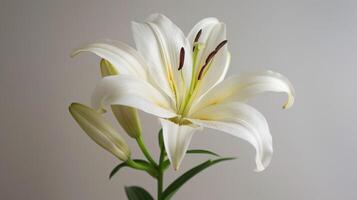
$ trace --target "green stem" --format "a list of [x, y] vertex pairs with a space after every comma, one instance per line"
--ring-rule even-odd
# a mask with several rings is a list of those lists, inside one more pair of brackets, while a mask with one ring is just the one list
[[150, 163], [156, 168], [158, 167], [158, 166], [154, 160], [151, 156], [144, 143], [142, 136], [140, 136], [136, 138], [136, 140], [141, 150]]
[[161, 200], [161, 196], [163, 191], [163, 170], [161, 169], [159, 169], [157, 181], [157, 192], [158, 200]]
[[158, 200], [161, 200], [161, 196], [163, 191], [163, 177], [164, 167], [163, 165], [165, 157], [165, 148], [163, 147], [162, 146], [159, 160], [158, 174], [157, 181], [157, 192]]
[[159, 141], [160, 151], [159, 166], [157, 169], [157, 199], [160, 200], [162, 199], [163, 188], [163, 184], [164, 172], [166, 168], [165, 161], [166, 153], [163, 138], [163, 134], [162, 129], [160, 129], [159, 134]]

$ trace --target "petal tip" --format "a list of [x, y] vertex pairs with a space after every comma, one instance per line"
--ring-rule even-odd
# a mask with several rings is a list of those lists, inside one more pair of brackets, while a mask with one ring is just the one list
[[254, 171], [258, 173], [264, 171], [266, 168], [266, 166], [262, 165], [264, 164], [259, 162], [254, 170]]
[[265, 170], [264, 166], [263, 168], [257, 168], [253, 171], [258, 173], [261, 172]]
[[73, 51], [70, 55], [71, 58], [73, 58], [80, 53], [80, 50], [77, 50], [77, 49]]
[[159, 18], [167, 20], [169, 18], [164, 15], [165, 14], [159, 13], [152, 13], [154, 14], [150, 14], [146, 19], [148, 21], [154, 21], [158, 19]]
[[173, 169], [174, 167], [174, 171], [179, 171], [179, 166], [174, 166]]
[[282, 108], [285, 109], [289, 109], [294, 103], [294, 96], [290, 95], [289, 96], [287, 102], [284, 104]]

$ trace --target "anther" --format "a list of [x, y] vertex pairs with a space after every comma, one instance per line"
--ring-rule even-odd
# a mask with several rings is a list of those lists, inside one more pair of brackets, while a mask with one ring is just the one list
[[180, 52], [180, 56], [178, 57], [180, 57], [178, 70], [181, 70], [184, 64], [185, 55], [185, 51], [183, 47], [181, 47]]
[[199, 39], [202, 33], [202, 29], [200, 29], [196, 35], [194, 41], [194, 42], [198, 42]]
[[229, 41], [225, 40], [221, 42], [215, 49], [215, 51], [218, 51]]
[[195, 45], [196, 41], [197, 43], [202, 33], [202, 29], [200, 29], [196, 35], [194, 40], [193, 47], [193, 51], [194, 51], [196, 46]]
[[204, 71], [207, 66], [222, 47], [227, 44], [227, 40], [225, 40], [218, 44], [218, 45], [215, 49], [215, 50], [211, 52], [208, 56], [205, 61], [205, 63], [201, 68], [199, 72], [198, 79], [199, 80], [201, 79]]
[[210, 53], [206, 59], [205, 63], [208, 64], [216, 54], [217, 52], [215, 49], [214, 51]]
[[205, 63], [202, 67], [200, 71], [199, 70], [198, 80], [200, 80], [203, 74], [203, 72], [205, 68], [207, 65], [207, 63]]

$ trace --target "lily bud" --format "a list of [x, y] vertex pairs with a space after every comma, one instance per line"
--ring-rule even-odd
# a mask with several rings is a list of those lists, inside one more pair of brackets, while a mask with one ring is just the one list
[[[140, 120], [138, 115], [137, 110], [131, 107], [119, 105], [112, 105], [111, 107], [114, 115], [121, 126], [127, 133], [130, 137], [134, 138], [138, 138], [141, 134], [141, 127]], [[119, 74], [115, 67], [109, 62], [107, 60], [103, 59], [102, 59], [100, 63], [101, 73], [102, 77], [114, 75], [118, 75]]]
[[100, 64], [101, 73], [102, 77], [114, 75], [118, 75], [119, 73], [115, 67], [108, 61], [104, 59], [101, 59]]
[[69, 107], [70, 113], [80, 126], [87, 134], [92, 139], [99, 145], [111, 153], [118, 158], [123, 161], [127, 161], [130, 157], [130, 151], [127, 144], [123, 139], [111, 126], [105, 119], [102, 115], [93, 109], [84, 105], [77, 103], [72, 103]]

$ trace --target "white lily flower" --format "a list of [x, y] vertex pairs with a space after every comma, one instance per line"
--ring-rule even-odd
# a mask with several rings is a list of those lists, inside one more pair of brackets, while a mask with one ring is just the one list
[[197, 23], [186, 38], [181, 30], [166, 17], [160, 14], [153, 14], [143, 23], [132, 22], [132, 27], [137, 50], [119, 42], [109, 41], [87, 45], [73, 53], [73, 55], [86, 51], [92, 52], [112, 63], [119, 70], [121, 75], [103, 78], [97, 86], [92, 99], [93, 106], [99, 108], [106, 106], [119, 104], [136, 108], [159, 117], [163, 128], [164, 143], [170, 160], [174, 168], [178, 169], [191, 140], [193, 133], [205, 127], [219, 130], [248, 141], [256, 149], [256, 171], [263, 171], [270, 162], [273, 153], [272, 139], [266, 119], [256, 109], [244, 103], [250, 98], [263, 92], [284, 92], [288, 94], [288, 100], [284, 108], [290, 107], [294, 100], [294, 89], [288, 80], [281, 74], [269, 71], [247, 75], [233, 76], [224, 80], [230, 63], [230, 55], [227, 48], [226, 31], [226, 25], [214, 18], [207, 18]]

